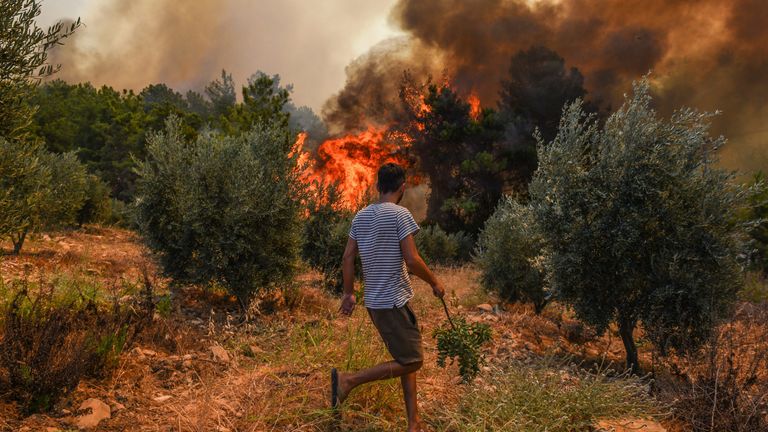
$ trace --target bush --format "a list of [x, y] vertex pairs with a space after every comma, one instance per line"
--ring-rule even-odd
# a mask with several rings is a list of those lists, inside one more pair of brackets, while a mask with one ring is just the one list
[[301, 245], [300, 199], [302, 194], [296, 167], [296, 156], [291, 154], [294, 138], [287, 127], [261, 124], [238, 136], [223, 136], [212, 132], [204, 133], [191, 143], [183, 138], [180, 120], [172, 116], [167, 123], [165, 131], [151, 136], [147, 145], [148, 159], [138, 163], [136, 211], [137, 222], [149, 246], [158, 253], [164, 272], [179, 282], [196, 283], [220, 283], [236, 296], [244, 306], [257, 291], [289, 279], [296, 269]]
[[479, 237], [475, 260], [481, 271], [481, 283], [486, 290], [496, 293], [503, 299], [510, 302], [523, 301], [532, 302], [538, 315], [548, 300], [548, 293], [545, 288], [544, 249], [544, 240], [530, 207], [521, 204], [509, 196], [502, 199], [496, 211], [487, 222]]
[[768, 305], [744, 304], [734, 318], [719, 328], [705, 346], [700, 355], [670, 361], [669, 367], [676, 373], [675, 379], [660, 381], [660, 393], [666, 399], [673, 401], [673, 415], [687, 426], [686, 430], [697, 432], [718, 431], [756, 432], [768, 430], [768, 382], [764, 373], [768, 368]]
[[151, 321], [152, 310], [135, 305], [120, 305], [115, 301], [110, 307], [98, 301], [97, 290], [76, 284], [69, 287], [55, 283], [41, 283], [36, 289], [24, 281], [18, 281], [10, 288], [15, 293], [2, 307], [2, 338], [0, 342], [0, 368], [5, 369], [8, 382], [0, 382], [0, 387], [23, 405], [27, 413], [46, 411], [52, 408], [59, 398], [76, 387], [83, 377], [100, 377], [116, 364], [118, 355], [129, 345], [145, 324]]
[[41, 210], [47, 198], [47, 191], [51, 178], [50, 167], [43, 163], [42, 159], [43, 151], [40, 146], [26, 143], [12, 143], [0, 137], [0, 237], [5, 238], [10, 237], [14, 245], [14, 253], [19, 253], [20, 249], [29, 230], [40, 222]]
[[676, 112], [669, 121], [660, 120], [651, 108], [649, 82], [644, 80], [634, 85], [634, 93], [606, 122], [602, 129], [583, 111], [580, 101], [565, 108], [556, 138], [550, 143], [539, 142], [539, 167], [530, 186], [531, 205], [549, 250], [548, 275], [558, 297], [573, 306], [578, 317], [602, 332], [616, 319], [627, 354], [627, 367], [637, 371], [639, 366], [633, 332], [639, 322], [643, 323], [647, 336], [663, 355], [670, 349], [692, 349], [706, 341], [713, 328], [729, 311], [743, 282], [737, 257], [743, 254], [745, 229], [734, 222], [747, 197], [744, 189], [733, 182], [733, 175], [716, 167], [714, 150], [724, 143], [724, 138], [713, 139], [708, 134], [709, 115], [687, 110]]
[[569, 365], [550, 359], [536, 360], [527, 362], [515, 361], [502, 368], [493, 367], [484, 378], [486, 385], [477, 385], [462, 391], [458, 408], [442, 405], [433, 425], [436, 430], [452, 432], [497, 431], [554, 432], [593, 431], [598, 420], [608, 418], [620, 419], [653, 417], [660, 412], [657, 402], [648, 396], [650, 388], [639, 379], [627, 377], [609, 377], [609, 371], [586, 372], [575, 365]]
[[112, 218], [112, 202], [109, 195], [110, 191], [109, 186], [97, 176], [93, 175], [87, 175], [85, 179], [85, 200], [82, 206], [77, 213], [77, 224], [81, 226], [87, 223], [105, 224]]
[[48, 228], [57, 228], [75, 225], [79, 210], [83, 207], [86, 200], [86, 188], [87, 176], [85, 166], [79, 162], [74, 152], [59, 154], [47, 152], [42, 155], [42, 161], [50, 167], [51, 181], [47, 193], [45, 203], [42, 208], [41, 218], [43, 227]]
[[454, 233], [447, 233], [441, 229], [438, 225], [429, 225], [421, 229], [419, 233], [415, 236], [415, 240], [419, 253], [428, 264], [453, 265], [460, 265], [470, 260], [473, 246], [473, 240], [471, 236], [461, 231]]
[[336, 185], [324, 185], [318, 184], [316, 189], [308, 201], [308, 216], [304, 226], [302, 257], [312, 268], [322, 273], [324, 287], [333, 293], [340, 294], [343, 288], [342, 259], [354, 213], [344, 208], [341, 204], [341, 197]]

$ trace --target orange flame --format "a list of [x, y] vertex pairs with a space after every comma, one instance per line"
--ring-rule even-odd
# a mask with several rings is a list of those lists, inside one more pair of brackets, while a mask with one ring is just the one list
[[473, 90], [468, 97], [467, 100], [470, 106], [470, 116], [473, 120], [477, 120], [481, 112], [480, 100], [474, 90]]
[[[343, 202], [343, 206], [352, 209], [358, 207], [363, 201], [375, 182], [377, 169], [384, 163], [391, 162], [407, 165], [405, 158], [396, 154], [398, 147], [384, 138], [388, 128], [369, 126], [368, 130], [355, 134], [351, 134], [337, 138], [327, 140], [318, 147], [315, 163], [307, 166], [304, 172], [303, 179], [305, 183], [310, 184], [316, 181], [325, 184], [338, 183]], [[297, 146], [303, 145], [306, 135], [297, 137]], [[300, 158], [309, 157], [305, 151]]]

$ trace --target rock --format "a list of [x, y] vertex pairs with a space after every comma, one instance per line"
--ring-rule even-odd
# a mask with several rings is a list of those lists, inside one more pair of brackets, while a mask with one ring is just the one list
[[78, 427], [83, 429], [96, 427], [102, 420], [111, 418], [111, 411], [110, 406], [98, 399], [94, 398], [86, 399], [80, 406], [79, 411], [91, 410], [90, 412], [78, 416], [75, 422]]
[[146, 356], [150, 357], [154, 357], [158, 354], [155, 351], [147, 349], [142, 349], [141, 352]]
[[213, 355], [214, 360], [223, 363], [230, 363], [230, 358], [228, 352], [222, 347], [218, 345], [213, 345], [210, 349]]
[[162, 403], [167, 401], [173, 397], [169, 395], [162, 395], [154, 398], [153, 399], [155, 402]]
[[620, 419], [618, 420], [602, 420], [597, 423], [596, 428], [597, 432], [628, 432], [632, 431], [655, 432], [667, 432], [667, 429], [657, 422], [651, 420], [633, 419]]
[[477, 309], [483, 312], [490, 313], [494, 312], [493, 311], [493, 306], [490, 306], [492, 305], [485, 303], [487, 304], [481, 304], [477, 305]]

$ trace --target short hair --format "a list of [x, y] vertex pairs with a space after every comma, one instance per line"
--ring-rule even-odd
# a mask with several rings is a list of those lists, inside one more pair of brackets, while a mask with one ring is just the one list
[[397, 191], [405, 182], [405, 169], [398, 164], [390, 162], [383, 165], [379, 168], [377, 176], [378, 177], [377, 186], [378, 191], [383, 194]]

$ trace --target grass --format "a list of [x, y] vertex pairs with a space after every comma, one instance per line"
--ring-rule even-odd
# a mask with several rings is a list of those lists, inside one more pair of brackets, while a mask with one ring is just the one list
[[524, 431], [529, 432], [590, 431], [600, 418], [638, 418], [658, 416], [660, 410], [655, 400], [649, 396], [648, 386], [639, 379], [625, 376], [609, 378], [609, 371], [587, 372], [575, 365], [567, 365], [552, 359], [542, 358], [530, 364], [518, 363], [494, 367], [483, 381], [490, 384], [479, 383], [468, 390], [461, 398], [457, 407], [447, 409], [432, 416], [432, 423], [437, 430], [461, 432], [488, 431]]

